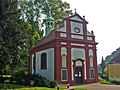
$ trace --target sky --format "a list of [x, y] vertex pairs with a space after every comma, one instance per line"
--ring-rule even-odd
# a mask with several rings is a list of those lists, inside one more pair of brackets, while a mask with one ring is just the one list
[[118, 48], [120, 47], [120, 0], [63, 0], [61, 1], [65, 1], [69, 3], [72, 10], [73, 10], [74, 13], [76, 7], [76, 11], [80, 16], [84, 16], [85, 14], [85, 19], [89, 22], [87, 26], [88, 31], [89, 31], [93, 30], [94, 32], [96, 42], [98, 42], [97, 49], [97, 58], [98, 64], [101, 63], [102, 55], [105, 60], [105, 57], [109, 55]]

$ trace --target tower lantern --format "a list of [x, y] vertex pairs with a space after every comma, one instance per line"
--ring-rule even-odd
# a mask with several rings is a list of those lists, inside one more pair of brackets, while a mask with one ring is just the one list
[[48, 36], [50, 33], [54, 28], [54, 20], [51, 15], [46, 17], [48, 18], [43, 20], [45, 21], [45, 36]]

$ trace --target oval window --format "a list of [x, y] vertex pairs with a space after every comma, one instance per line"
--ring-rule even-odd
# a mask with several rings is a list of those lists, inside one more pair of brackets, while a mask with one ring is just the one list
[[80, 29], [77, 27], [75, 27], [74, 30], [76, 33], [80, 33]]

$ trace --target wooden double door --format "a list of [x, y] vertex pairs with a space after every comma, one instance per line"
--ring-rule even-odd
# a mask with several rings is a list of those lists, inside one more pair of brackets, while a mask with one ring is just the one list
[[83, 78], [82, 67], [75, 67], [75, 79], [76, 83], [83, 83]]

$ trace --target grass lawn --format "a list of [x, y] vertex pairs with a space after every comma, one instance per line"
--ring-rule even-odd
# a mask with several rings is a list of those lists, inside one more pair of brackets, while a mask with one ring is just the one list
[[105, 80], [101, 81], [100, 80], [100, 84], [106, 84], [111, 85], [115, 85], [115, 84]]
[[[57, 90], [57, 88], [53, 88], [39, 87], [35, 87], [25, 86], [13, 84], [7, 83], [9, 84], [1, 83], [0, 84], [0, 89], [5, 89], [10, 90], [8, 89], [13, 90], [11, 89], [18, 90]], [[73, 90], [88, 90], [84, 88], [82, 88], [84, 89], [80, 88], [76, 88]], [[68, 89], [65, 87], [61, 87], [61, 88], [58, 89], [60, 90]]]

